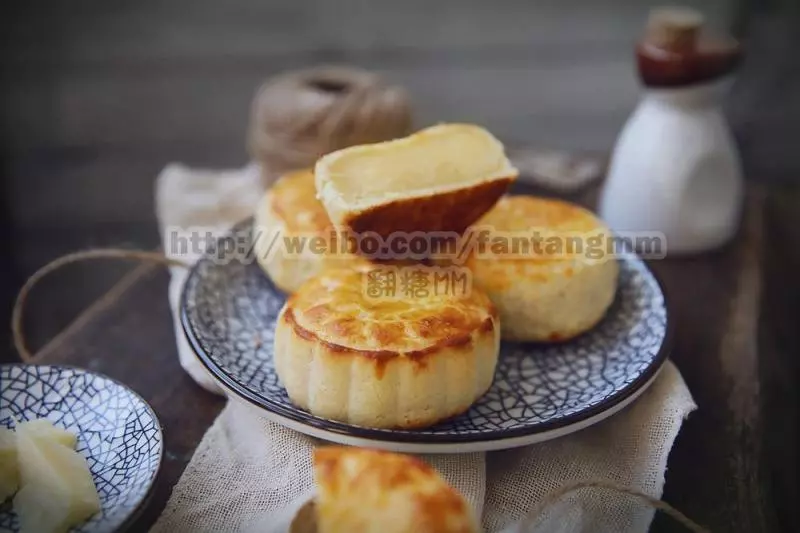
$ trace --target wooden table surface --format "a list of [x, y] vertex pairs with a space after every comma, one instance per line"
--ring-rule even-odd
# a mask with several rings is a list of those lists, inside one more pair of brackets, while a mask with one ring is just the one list
[[[4, 177], [3, 236], [10, 252], [10, 271], [0, 286], [8, 303], [23, 279], [48, 260], [80, 247], [121, 244], [152, 249], [158, 242], [152, 197], [153, 177], [172, 160], [230, 168], [246, 161], [243, 139], [250, 97], [262, 78], [283, 69], [325, 61], [353, 62], [378, 70], [411, 90], [422, 122], [453, 119], [483, 122], [504, 139], [557, 148], [607, 150], [638, 94], [631, 73], [630, 46], [648, 5], [620, 0], [551, 3], [504, 2], [501, 10], [479, 1], [440, 2], [435, 9], [420, 1], [382, 3], [383, 10], [365, 11], [351, 2], [316, 2], [312, 11], [296, 2], [241, 1], [221, 16], [210, 0], [160, 2], [146, 0], [118, 7], [102, 2], [82, 2], [86, 10], [60, 3], [25, 3], [11, 16], [1, 17], [0, 168]], [[652, 262], [673, 303], [677, 329], [673, 356], [700, 408], [687, 419], [670, 456], [664, 499], [715, 531], [769, 532], [800, 530], [797, 507], [797, 400], [800, 306], [800, 144], [800, 35], [795, 22], [766, 15], [751, 23], [747, 60], [726, 109], [742, 151], [749, 185], [746, 214], [739, 237], [728, 248], [700, 257]], [[41, 362], [79, 365], [124, 381], [153, 405], [164, 427], [166, 454], [154, 497], [133, 530], [144, 530], [156, 518], [203, 434], [224, 402], [196, 386], [178, 365], [167, 293], [168, 274], [161, 268], [103, 264], [75, 267], [46, 281], [32, 297], [26, 323]], [[659, 516], [654, 531], [679, 530], [673, 523]], [[11, 348], [0, 353], [0, 361], [14, 360]], [[591, 201], [592, 191], [577, 200]]]

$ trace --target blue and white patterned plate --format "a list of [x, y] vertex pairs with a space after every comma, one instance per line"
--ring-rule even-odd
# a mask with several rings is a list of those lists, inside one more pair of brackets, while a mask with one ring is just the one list
[[[160, 425], [153, 411], [145, 401], [131, 390], [110, 378], [75, 368], [58, 366], [8, 364], [0, 366], [0, 426], [12, 428], [15, 424], [14, 419], [22, 421], [45, 417], [55, 425], [73, 432], [78, 436], [76, 450], [86, 458], [101, 501], [101, 512], [73, 530], [80, 533], [96, 533], [118, 531], [127, 525], [149, 496], [162, 460], [163, 442]], [[0, 509], [0, 531], [18, 532], [19, 524], [9, 500]]]
[[187, 279], [181, 303], [181, 318], [187, 338], [205, 366], [233, 400], [240, 400], [255, 408], [264, 417], [312, 436], [339, 443], [422, 453], [449, 453], [511, 448], [560, 436], [593, 424], [626, 406], [651, 383], [667, 356], [669, 329], [666, 301], [659, 282], [641, 260], [633, 254], [621, 258], [618, 294], [606, 317], [593, 330], [572, 341], [550, 345], [503, 342], [493, 386], [467, 413], [430, 428], [419, 430], [387, 430], [366, 428], [317, 417], [293, 405], [279, 381], [273, 363], [273, 339], [275, 320], [285, 298], [251, 258], [241, 256], [249, 236], [246, 222], [237, 227], [194, 266]]

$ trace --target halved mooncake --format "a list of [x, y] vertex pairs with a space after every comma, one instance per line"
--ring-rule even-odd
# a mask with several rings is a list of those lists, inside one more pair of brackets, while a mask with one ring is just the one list
[[572, 338], [592, 328], [604, 315], [614, 299], [617, 285], [618, 268], [612, 235], [603, 222], [585, 208], [567, 202], [530, 196], [505, 196], [471, 229], [473, 247], [465, 264], [472, 272], [474, 283], [488, 294], [499, 310], [504, 339], [524, 341], [560, 341]]
[[358, 232], [372, 231], [385, 238], [398, 231], [463, 231], [495, 204], [518, 174], [506, 156], [503, 145], [485, 129], [470, 124], [442, 124], [422, 130], [405, 138], [379, 143], [351, 147], [331, 153], [319, 159], [314, 169], [318, 195], [331, 219], [337, 226], [347, 226]]
[[373, 428], [418, 428], [427, 426], [466, 411], [491, 385], [499, 351], [500, 327], [494, 306], [483, 292], [475, 288], [465, 293], [436, 296], [432, 290], [425, 296], [419, 294], [405, 298], [371, 297], [364, 281], [381, 268], [367, 264], [356, 268], [327, 270], [307, 281], [288, 299], [277, 320], [274, 345], [276, 371], [290, 398], [298, 406], [322, 417]]

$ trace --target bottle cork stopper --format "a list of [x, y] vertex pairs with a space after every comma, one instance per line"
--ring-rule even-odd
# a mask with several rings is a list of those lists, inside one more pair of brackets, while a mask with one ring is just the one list
[[699, 33], [704, 23], [704, 17], [699, 11], [685, 7], [662, 7], [651, 10], [647, 26], [646, 42], [659, 48], [672, 51], [681, 51], [694, 48]]

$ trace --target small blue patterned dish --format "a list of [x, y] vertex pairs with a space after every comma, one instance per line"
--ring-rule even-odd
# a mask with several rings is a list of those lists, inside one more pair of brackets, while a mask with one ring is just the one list
[[[116, 531], [127, 527], [150, 495], [162, 460], [163, 442], [160, 425], [152, 409], [141, 397], [123, 385], [107, 377], [75, 368], [60, 366], [8, 364], [0, 366], [0, 426], [13, 428], [15, 419], [21, 421], [47, 417], [54, 425], [75, 433], [78, 438], [76, 450], [86, 458], [101, 501], [101, 511], [86, 522], [71, 530], [79, 533], [100, 533]], [[0, 506], [0, 531], [16, 532], [20, 528], [10, 500]]]
[[416, 453], [457, 453], [511, 448], [555, 438], [594, 424], [625, 407], [648, 387], [667, 358], [671, 327], [667, 315], [667, 306], [662, 287], [643, 261], [633, 254], [620, 257], [620, 280], [616, 298], [605, 318], [591, 331], [571, 341], [558, 344], [534, 344], [503, 342], [493, 385], [466, 413], [430, 428], [418, 430], [391, 430], [366, 428], [317, 417], [293, 405], [277, 377], [272, 354], [275, 320], [286, 299], [250, 257], [231, 256], [248, 238], [248, 221], [236, 227], [197, 262], [187, 279], [181, 303], [181, 317], [186, 336], [199, 358], [230, 398], [254, 407], [261, 416], [296, 430], [331, 442]]

